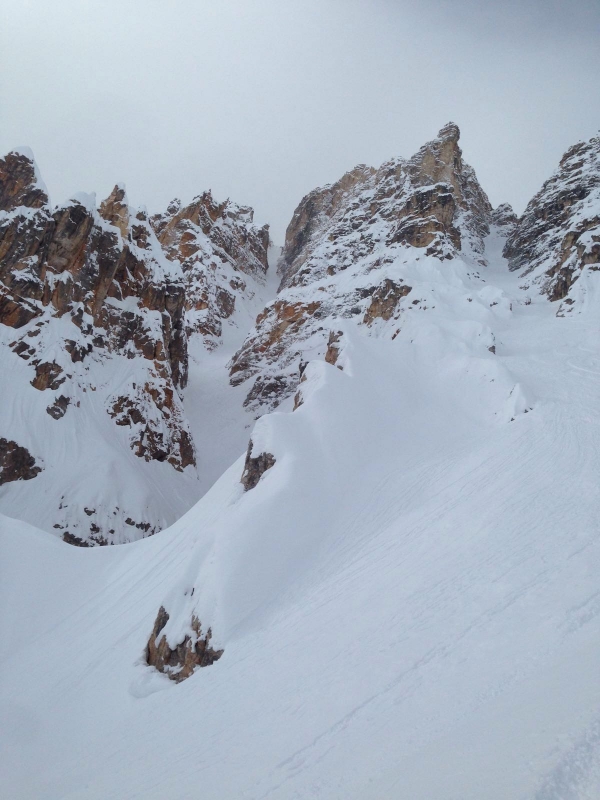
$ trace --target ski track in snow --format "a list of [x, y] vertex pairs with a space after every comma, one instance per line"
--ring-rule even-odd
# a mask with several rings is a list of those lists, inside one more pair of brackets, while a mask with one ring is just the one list
[[[598, 518], [600, 450], [600, 351], [597, 308], [562, 320], [544, 297], [529, 296], [499, 256], [501, 240], [489, 238], [484, 285], [501, 288], [514, 307], [509, 317], [495, 316], [496, 356], [467, 360], [444, 342], [418, 344], [420, 317], [396, 340], [355, 336], [351, 376], [322, 364], [312, 393], [296, 413], [277, 412], [256, 423], [256, 437], [272, 443], [277, 462], [253, 491], [244, 495], [239, 484], [241, 457], [181, 520], [157, 536], [129, 545], [81, 552], [19, 522], [3, 520], [0, 603], [7, 610], [0, 634], [2, 740], [1, 786], [13, 800], [152, 800], [162, 798], [381, 800], [596, 800], [600, 795], [600, 534]], [[175, 686], [143, 664], [144, 647], [160, 604], [174, 610], [196, 609], [226, 649], [220, 662]], [[217, 430], [226, 432], [222, 452], [207, 451], [204, 488], [237, 456], [249, 422], [233, 415], [240, 398], [224, 382], [223, 356], [214, 353], [197, 371], [198, 391], [216, 396]], [[521, 387], [531, 411], [513, 414], [499, 367]], [[197, 405], [187, 411], [198, 437], [211, 424]]]

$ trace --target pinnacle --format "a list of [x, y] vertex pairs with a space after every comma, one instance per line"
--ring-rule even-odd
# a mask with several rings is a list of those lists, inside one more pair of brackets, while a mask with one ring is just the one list
[[440, 139], [454, 141], [455, 143], [459, 141], [460, 135], [460, 130], [457, 124], [451, 121], [450, 121], [439, 130], [438, 137]]

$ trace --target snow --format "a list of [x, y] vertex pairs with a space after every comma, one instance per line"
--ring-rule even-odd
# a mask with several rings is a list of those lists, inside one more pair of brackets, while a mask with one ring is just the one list
[[65, 205], [65, 207], [74, 204], [84, 206], [85, 210], [96, 218], [97, 214], [96, 209], [96, 192], [88, 193], [80, 191], [73, 194]]
[[[239, 457], [188, 513], [157, 536], [119, 547], [80, 550], [14, 519], [1, 519], [0, 644], [1, 784], [14, 800], [108, 800], [309, 798], [451, 800], [592, 800], [600, 796], [600, 638], [598, 488], [600, 428], [597, 276], [589, 275], [587, 301], [578, 313], [561, 319], [544, 296], [528, 297], [499, 254], [503, 240], [494, 233], [485, 243], [489, 266], [421, 259], [401, 267], [418, 298], [434, 295], [436, 309], [405, 311], [401, 333], [392, 341], [395, 320], [375, 331], [344, 322], [344, 372], [320, 361], [308, 364], [298, 411], [281, 410], [260, 418], [252, 433], [255, 451], [267, 447], [277, 461], [249, 493], [240, 484], [249, 420], [231, 422], [219, 371], [227, 349], [199, 367], [198, 390], [205, 379], [216, 387], [215, 436], [206, 460], [214, 458], [219, 434], [226, 437], [222, 459]], [[161, 604], [170, 614], [169, 640], [176, 643], [195, 613], [225, 653], [217, 663], [176, 686], [144, 664], [144, 648]], [[202, 425], [200, 403], [192, 427]]]
[[29, 146], [22, 146], [24, 145], [13, 148], [11, 152], [24, 157], [32, 163], [34, 170], [35, 188], [42, 190], [46, 195], [49, 198], [47, 187], [43, 179], [32, 150]]
[[[24, 446], [44, 469], [33, 481], [17, 481], [0, 486], [0, 512], [16, 516], [38, 527], [61, 535], [65, 530], [83, 539], [88, 535], [90, 523], [104, 530], [115, 529], [117, 541], [126, 541], [126, 536], [143, 536], [142, 531], [125, 523], [128, 518], [139, 524], [148, 524], [150, 529], [170, 525], [199, 498], [198, 477], [190, 467], [178, 474], [169, 463], [147, 462], [136, 456], [129, 446], [130, 427], [117, 427], [107, 411], [111, 398], [121, 390], [131, 393], [132, 385], [142, 386], [153, 381], [152, 363], [131, 349], [130, 358], [123, 354], [94, 351], [82, 362], [73, 363], [63, 344], [68, 339], [84, 343], [76, 326], [65, 315], [42, 327], [32, 340], [42, 361], [56, 362], [71, 379], [55, 391], [32, 391], [29, 386], [34, 373], [30, 363], [13, 355], [8, 345], [16, 338], [14, 329], [0, 326], [0, 349], [8, 379], [3, 384], [0, 424], [1, 435]], [[66, 389], [72, 401], [63, 419], [51, 419], [45, 409]], [[41, 317], [32, 320], [28, 327], [35, 333]], [[159, 412], [148, 406], [148, 417]], [[65, 500], [65, 486], [70, 496]]]

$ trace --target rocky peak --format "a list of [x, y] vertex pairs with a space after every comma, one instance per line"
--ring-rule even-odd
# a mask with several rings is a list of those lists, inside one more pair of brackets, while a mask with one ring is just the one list
[[[336, 183], [313, 191], [301, 201], [287, 230], [285, 244], [279, 266], [283, 287], [301, 284], [319, 277], [310, 263], [313, 248], [325, 232], [332, 243], [330, 260], [335, 254], [335, 242], [354, 240], [353, 252], [356, 257], [375, 247], [374, 231], [390, 245], [397, 244], [425, 248], [427, 253], [450, 259], [457, 251], [464, 250], [482, 258], [483, 238], [488, 234], [492, 208], [486, 195], [480, 187], [473, 169], [463, 162], [461, 149], [458, 145], [460, 133], [455, 123], [449, 123], [440, 130], [438, 137], [427, 143], [410, 159], [392, 159], [376, 170], [361, 164]], [[344, 259], [350, 255], [344, 246]]]
[[217, 202], [208, 191], [196, 197], [184, 207], [178, 199], [171, 202], [164, 213], [152, 216], [150, 222], [168, 259], [181, 264], [186, 287], [186, 325], [189, 333], [196, 332], [202, 334], [206, 347], [213, 348], [219, 344], [225, 321], [232, 320], [238, 304], [252, 297], [256, 289], [256, 283], [263, 284], [268, 267], [267, 254], [269, 243], [269, 226], [258, 227], [253, 225], [253, 209], [237, 205], [229, 201]]
[[[0, 413], [0, 437], [11, 443], [10, 459], [3, 471], [5, 482], [32, 480], [47, 499], [43, 513], [29, 521], [46, 528], [56, 528], [65, 540], [79, 545], [116, 543], [148, 534], [175, 520], [163, 511], [168, 504], [181, 515], [197, 497], [196, 452], [182, 404], [188, 376], [188, 336], [200, 333], [207, 349], [219, 345], [225, 324], [246, 331], [252, 315], [262, 308], [269, 241], [268, 226], [255, 226], [252, 209], [216, 199], [206, 191], [184, 206], [179, 200], [172, 201], [164, 213], [149, 218], [146, 209], [129, 207], [124, 185], [118, 184], [98, 208], [94, 195], [80, 194], [52, 209], [31, 155], [25, 150], [9, 154], [0, 163], [0, 345], [10, 371], [20, 376], [19, 398], [25, 403], [33, 427], [43, 426], [42, 445], [27, 432], [21, 439], [3, 430]], [[84, 472], [92, 451], [99, 465], [114, 464], [114, 474], [103, 491], [92, 476], [79, 478], [78, 458]], [[76, 431], [78, 446], [65, 450], [57, 440]], [[57, 495], [61, 483], [48, 475], [65, 473], [65, 485]]]
[[[194, 450], [179, 393], [187, 381], [187, 337], [185, 331], [185, 284], [179, 263], [167, 260], [143, 211], [130, 212], [123, 187], [118, 185], [97, 210], [94, 196], [81, 194], [51, 210], [31, 156], [13, 152], [0, 162], [0, 196], [11, 211], [0, 215], [0, 326], [15, 331], [9, 335], [9, 358], [25, 362], [23, 400], [31, 393], [49, 394], [41, 407], [43, 426], [78, 425], [82, 398], [93, 397], [91, 416], [112, 419], [115, 452], [124, 446], [146, 462], [163, 462], [179, 472], [196, 463]], [[59, 496], [54, 511], [57, 526], [71, 537], [99, 542], [120, 540], [127, 518], [149, 530], [157, 524], [136, 518], [121, 505], [117, 518], [104, 523], [71, 513], [67, 519], [61, 510], [65, 505]], [[62, 468], [55, 462], [56, 452], [40, 453], [47, 469]], [[121, 369], [125, 378], [116, 382], [103, 378], [116, 372]], [[96, 502], [85, 497], [84, 504], [94, 507]], [[97, 446], [90, 432], [90, 448]]]
[[183, 263], [202, 249], [198, 240], [199, 232], [208, 238], [213, 246], [222, 250], [225, 257], [241, 271], [263, 275], [268, 268], [267, 253], [269, 239], [268, 226], [257, 228], [253, 226], [253, 209], [232, 203], [228, 200], [219, 203], [213, 197], [211, 192], [207, 191], [196, 197], [186, 206], [182, 207], [180, 200], [171, 201], [165, 213], [154, 215], [151, 219], [151, 223], [165, 252], [172, 259], [179, 258]]
[[22, 148], [7, 154], [0, 162], [0, 211], [11, 211], [19, 207], [37, 209], [49, 203], [46, 187], [41, 180], [31, 151], [27, 148]]
[[101, 217], [120, 230], [122, 237], [126, 238], [129, 227], [129, 212], [125, 188], [122, 184], [117, 184], [109, 196], [101, 204], [98, 211]]
[[235, 385], [254, 379], [245, 403], [258, 412], [270, 409], [296, 390], [304, 351], [325, 356], [331, 330], [338, 331], [340, 318], [352, 319], [375, 330], [378, 322], [392, 321], [407, 304], [412, 282], [407, 283], [400, 265], [431, 257], [442, 263], [462, 255], [483, 266], [484, 238], [489, 232], [492, 208], [471, 167], [464, 163], [458, 143], [460, 132], [455, 123], [449, 123], [410, 159], [392, 159], [377, 169], [361, 165], [344, 175], [338, 182], [310, 192], [298, 206], [289, 225], [279, 267], [282, 278], [277, 299], [258, 316], [256, 326], [230, 363], [230, 380]]
[[413, 180], [420, 185], [445, 181], [449, 182], [459, 189], [458, 176], [462, 168], [462, 152], [458, 144], [460, 137], [460, 128], [454, 123], [449, 121], [439, 132], [436, 138], [422, 146], [418, 152], [409, 160], [408, 164]]
[[507, 203], [504, 203], [492, 210], [491, 220], [492, 224], [504, 229], [507, 233], [514, 228], [518, 221], [518, 219], [511, 205]]
[[508, 241], [504, 253], [512, 270], [520, 270], [553, 301], [568, 298], [568, 309], [562, 304], [559, 314], [572, 309], [575, 301], [583, 298], [585, 291], [581, 282], [578, 289], [575, 285], [585, 274], [597, 270], [600, 262], [600, 134], [587, 141], [575, 144], [563, 156], [556, 171], [529, 203]]

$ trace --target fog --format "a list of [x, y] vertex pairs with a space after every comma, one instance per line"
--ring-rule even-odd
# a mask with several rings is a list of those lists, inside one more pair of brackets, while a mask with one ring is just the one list
[[254, 206], [258, 223], [269, 222], [274, 243], [282, 243], [287, 224], [299, 200], [313, 188], [335, 180], [358, 163], [377, 165], [393, 156], [409, 156], [451, 119], [459, 124], [464, 158], [474, 167], [493, 204], [509, 201], [519, 213], [556, 166], [566, 147], [591, 136], [600, 128], [600, 83], [598, 63], [600, 4], [596, 2], [429, 0], [410, 2], [383, 0], [252, 0], [77, 0], [0, 0], [0, 151], [24, 144], [32, 147], [54, 203], [77, 191], [96, 191], [100, 201], [118, 180], [126, 183], [130, 202], [157, 211], [176, 195], [185, 201], [209, 187], [216, 197]]

